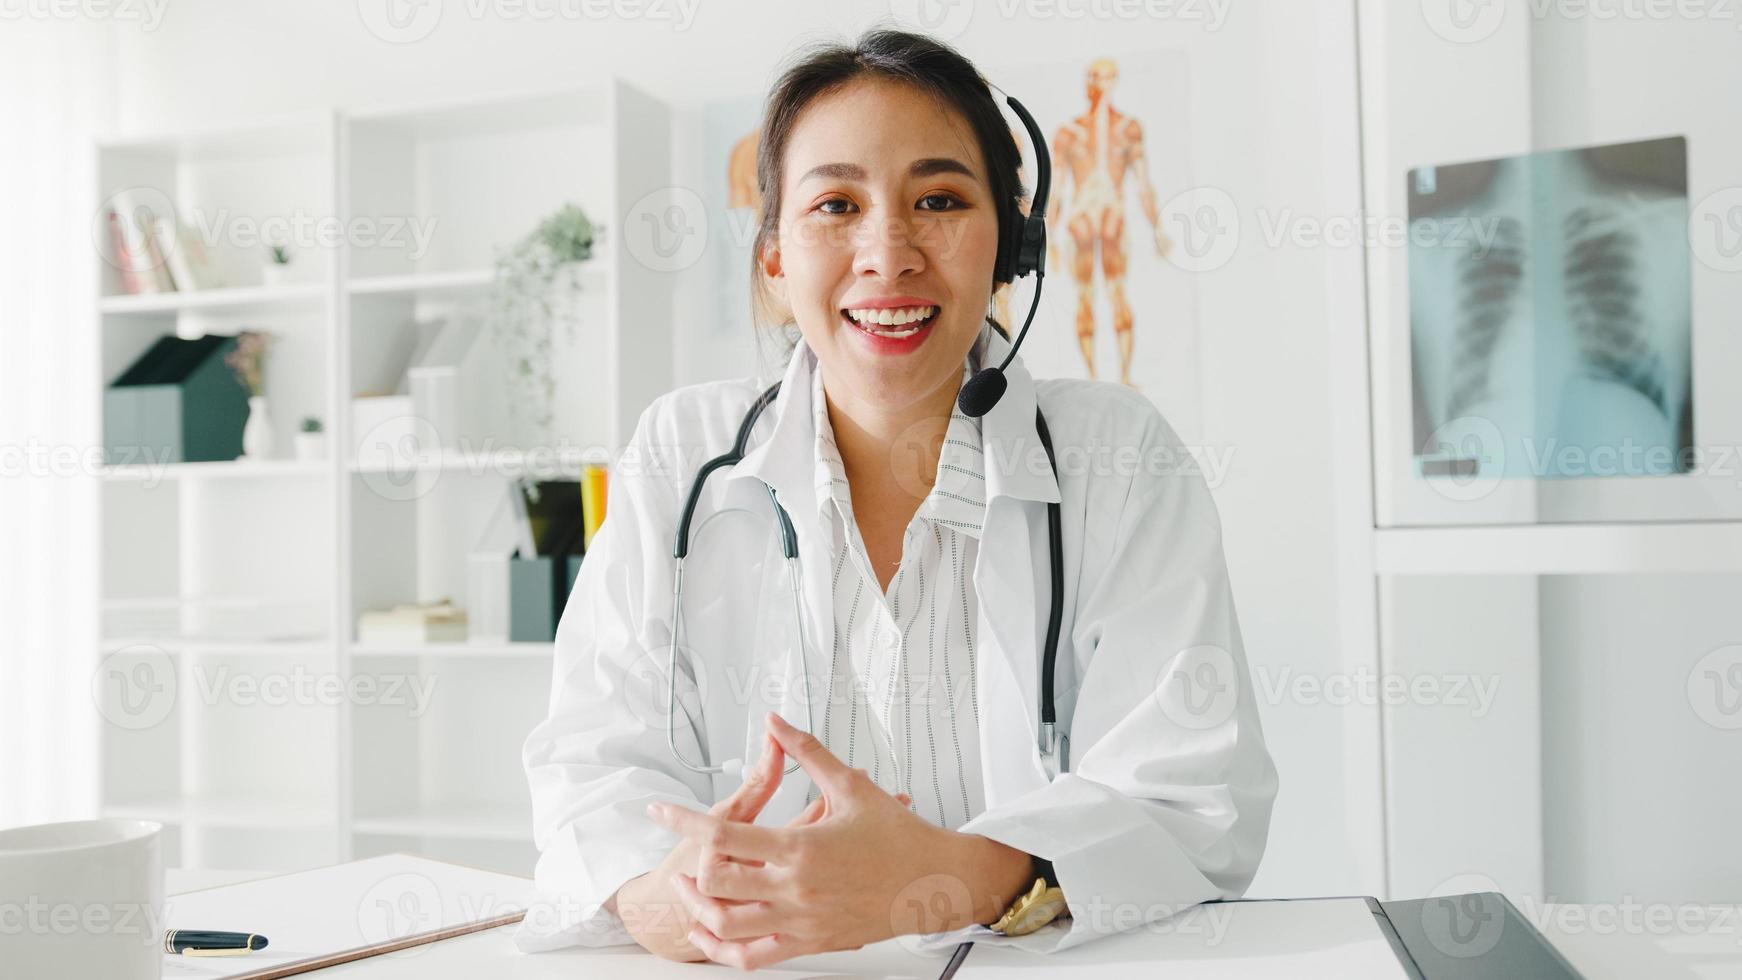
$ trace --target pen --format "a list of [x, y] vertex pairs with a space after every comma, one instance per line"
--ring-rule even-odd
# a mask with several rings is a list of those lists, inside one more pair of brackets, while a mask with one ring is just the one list
[[963, 942], [957, 946], [943, 971], [939, 976], [938, 980], [951, 980], [959, 969], [969, 952], [973, 944], [972, 942]]
[[169, 931], [165, 934], [164, 949], [167, 953], [193, 957], [199, 957], [244, 955], [254, 950], [265, 948], [268, 944], [267, 938], [258, 934], [182, 929]]

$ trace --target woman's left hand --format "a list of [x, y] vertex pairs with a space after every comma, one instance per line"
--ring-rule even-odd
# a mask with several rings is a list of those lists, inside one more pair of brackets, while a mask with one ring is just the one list
[[879, 788], [864, 771], [846, 766], [809, 733], [799, 731], [771, 712], [768, 729], [788, 756], [797, 760], [822, 793], [791, 825], [775, 828], [739, 823], [664, 803], [648, 807], [650, 816], [662, 825], [704, 846], [697, 876], [674, 875], [674, 889], [697, 924], [688, 939], [711, 960], [751, 970], [802, 955], [859, 947], [899, 935], [947, 931], [994, 918], [1027, 881], [1031, 865], [1028, 855], [982, 837], [960, 834], [928, 823], [909, 811], [907, 804]]

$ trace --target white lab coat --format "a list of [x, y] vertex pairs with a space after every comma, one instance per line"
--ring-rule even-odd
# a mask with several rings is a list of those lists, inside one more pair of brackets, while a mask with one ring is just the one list
[[[1260, 729], [1211, 495], [1176, 435], [1148, 400], [1120, 384], [1032, 379], [1018, 357], [1007, 370], [1008, 391], [982, 421], [988, 501], [974, 583], [979, 603], [976, 673], [986, 810], [959, 828], [1051, 860], [1073, 915], [1027, 937], [1006, 938], [979, 927], [924, 938], [921, 947], [942, 949], [963, 938], [1048, 952], [1156, 920], [1205, 900], [1242, 895], [1263, 853], [1278, 778]], [[678, 839], [643, 813], [654, 799], [703, 808], [732, 793], [739, 779], [692, 774], [675, 762], [667, 746], [665, 668], [671, 628], [672, 540], [681, 505], [702, 462], [726, 451], [765, 378], [684, 386], [648, 407], [613, 474], [607, 518], [588, 552], [557, 630], [549, 715], [525, 741], [524, 758], [532, 793], [540, 900], [516, 934], [522, 950], [632, 942], [618, 919], [600, 907], [622, 883], [655, 868]], [[817, 517], [810, 416], [803, 410], [816, 357], [801, 340], [786, 370], [781, 392], [759, 419], [743, 461], [710, 477], [698, 506], [685, 573], [683, 648], [696, 677], [682, 681], [677, 742], [690, 760], [757, 759], [767, 710], [807, 728], [802, 662], [791, 639], [792, 599], [764, 481], [776, 491], [797, 526], [810, 677], [826, 677], [833, 636], [826, 534]], [[1057, 681], [1058, 717], [1071, 736], [1071, 770], [1050, 779], [1037, 746], [1039, 676], [1049, 597], [1047, 501], [1062, 501], [1065, 590]], [[756, 822], [780, 826], [802, 810], [808, 781], [801, 770], [787, 777]], [[1037, 396], [1058, 455], [1059, 479], [1050, 471], [1033, 422]], [[989, 364], [1001, 362], [1009, 343], [990, 330]]]

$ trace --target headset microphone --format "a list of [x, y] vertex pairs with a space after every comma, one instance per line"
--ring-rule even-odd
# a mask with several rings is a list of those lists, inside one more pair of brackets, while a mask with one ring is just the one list
[[1037, 174], [1035, 195], [1029, 213], [1024, 216], [1015, 200], [1005, 203], [1007, 218], [1003, 225], [994, 274], [994, 282], [1011, 282], [1032, 272], [1036, 279], [1033, 299], [1025, 321], [1005, 359], [999, 366], [980, 370], [961, 386], [958, 396], [958, 406], [965, 415], [978, 418], [994, 408], [1008, 387], [1004, 370], [1015, 357], [1037, 312], [1042, 286], [1047, 249], [1046, 242], [1045, 210], [1050, 186], [1050, 157], [1038, 125], [1032, 116], [1017, 99], [1007, 96], [1007, 102], [1026, 128], [1036, 156]]

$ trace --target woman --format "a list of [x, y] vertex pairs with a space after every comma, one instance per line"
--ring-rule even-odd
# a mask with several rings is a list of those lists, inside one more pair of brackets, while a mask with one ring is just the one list
[[[1206, 899], [1241, 895], [1261, 858], [1277, 782], [1253, 702], [1212, 500], [1174, 433], [1147, 400], [1118, 384], [1031, 379], [1018, 358], [1006, 367], [1007, 391], [978, 419], [954, 408], [965, 378], [1011, 351], [1006, 331], [987, 317], [1006, 203], [1022, 200], [1019, 150], [981, 75], [952, 49], [919, 35], [874, 30], [853, 46], [816, 50], [783, 74], [766, 104], [757, 170], [764, 208], [754, 251], [760, 313], [799, 332], [777, 394], [754, 422], [745, 457], [705, 482], [696, 500], [681, 619], [672, 615], [674, 533], [701, 462], [726, 451], [765, 383], [749, 380], [688, 386], [649, 407], [615, 473], [609, 515], [586, 558], [558, 630], [550, 715], [528, 738], [524, 754], [534, 796], [539, 888], [554, 898], [521, 927], [522, 948], [635, 942], [664, 957], [752, 966], [914, 934], [927, 949], [967, 939], [1053, 950], [1159, 919]], [[1073, 739], [1067, 760], [1037, 742], [1041, 652], [1051, 608], [1049, 503], [1061, 515], [1063, 583], [1056, 675], [1057, 717]], [[797, 580], [773, 528], [771, 496], [791, 515], [797, 543]], [[675, 621], [682, 627], [675, 710], [665, 688]], [[745, 770], [703, 771], [729, 757], [749, 760]], [[1049, 466], [1037, 405], [1057, 456]]]

